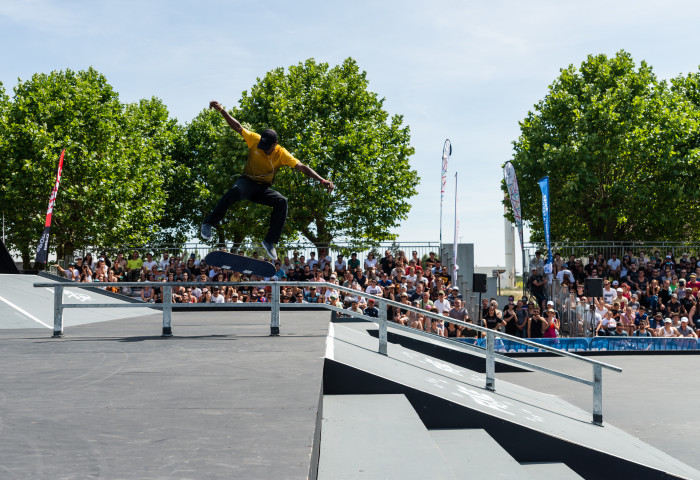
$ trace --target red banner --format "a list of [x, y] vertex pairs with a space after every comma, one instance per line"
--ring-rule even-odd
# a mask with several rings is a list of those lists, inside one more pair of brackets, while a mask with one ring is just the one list
[[35, 262], [44, 264], [47, 262], [48, 252], [49, 234], [52, 217], [52, 214], [61, 178], [65, 149], [64, 149], [60, 156], [57, 175], [54, 187], [50, 197], [46, 218], [45, 227], [39, 242]]

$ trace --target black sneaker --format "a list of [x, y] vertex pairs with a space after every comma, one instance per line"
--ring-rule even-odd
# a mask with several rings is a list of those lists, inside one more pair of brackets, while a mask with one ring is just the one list
[[272, 261], [276, 261], [278, 258], [274, 244], [263, 239], [262, 244], [263, 248], [265, 249], [269, 257], [270, 257]]
[[207, 241], [211, 240], [212, 236], [212, 231], [213, 225], [206, 222], [202, 224], [201, 229], [201, 237], [205, 240]]

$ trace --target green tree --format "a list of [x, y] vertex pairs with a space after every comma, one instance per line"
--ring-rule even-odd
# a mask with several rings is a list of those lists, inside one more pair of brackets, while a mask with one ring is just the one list
[[47, 202], [55, 179], [58, 157], [62, 148], [66, 149], [62, 181], [53, 215], [51, 245], [55, 246], [59, 258], [83, 247], [147, 242], [157, 231], [166, 197], [163, 187], [163, 172], [169, 168], [168, 147], [174, 128], [162, 103], [156, 99], [124, 106], [103, 75], [91, 68], [86, 71], [55, 71], [49, 74], [35, 74], [30, 80], [19, 83], [14, 90], [14, 96], [8, 107], [6, 136], [8, 140], [6, 161], [0, 163], [0, 174], [4, 180], [0, 188], [0, 208], [8, 214], [8, 244], [21, 252], [26, 269], [34, 252], [43, 224]]
[[414, 150], [410, 145], [410, 133], [400, 114], [390, 117], [383, 107], [384, 100], [368, 90], [368, 80], [353, 59], [349, 58], [331, 69], [327, 63], [317, 63], [312, 59], [291, 67], [274, 69], [258, 80], [249, 93], [243, 92], [239, 108], [234, 113], [240, 121], [249, 123], [256, 131], [271, 127], [277, 131], [280, 143], [301, 161], [335, 183], [337, 189], [331, 196], [313, 181], [291, 169], [280, 169], [274, 187], [290, 199], [289, 212], [285, 233], [291, 239], [299, 233], [318, 246], [327, 245], [338, 239], [349, 239], [364, 244], [396, 238], [390, 231], [405, 219], [410, 209], [408, 199], [416, 193], [415, 187], [419, 181], [416, 171], [411, 169], [409, 159]]
[[544, 239], [541, 209], [541, 196], [537, 180], [549, 174], [552, 234], [552, 240], [672, 240], [697, 238], [700, 231], [700, 195], [698, 187], [698, 135], [700, 131], [699, 110], [682, 92], [657, 79], [650, 66], [642, 61], [638, 69], [628, 52], [620, 51], [613, 57], [590, 55], [577, 70], [573, 65], [563, 70], [549, 88], [549, 92], [520, 123], [521, 135], [514, 143], [513, 163], [518, 176], [524, 219], [532, 227], [532, 238], [538, 242]]

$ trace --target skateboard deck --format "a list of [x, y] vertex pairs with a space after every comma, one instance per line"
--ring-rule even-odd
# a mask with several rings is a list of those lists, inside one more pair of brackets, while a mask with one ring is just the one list
[[207, 265], [235, 271], [247, 275], [254, 275], [264, 277], [271, 277], [275, 274], [276, 270], [273, 264], [265, 261], [230, 253], [223, 251], [214, 251], [206, 255], [204, 261]]

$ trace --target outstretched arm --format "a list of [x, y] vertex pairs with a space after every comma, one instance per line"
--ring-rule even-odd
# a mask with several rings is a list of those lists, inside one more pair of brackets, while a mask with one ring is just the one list
[[210, 108], [215, 110], [221, 113], [228, 125], [235, 131], [240, 134], [242, 131], [242, 127], [240, 123], [234, 118], [216, 101], [211, 101], [209, 107]]
[[329, 180], [327, 180], [322, 177], [310, 167], [300, 162], [293, 168], [295, 168], [309, 177], [320, 181], [323, 186], [327, 189], [329, 193], [333, 191], [335, 185]]

